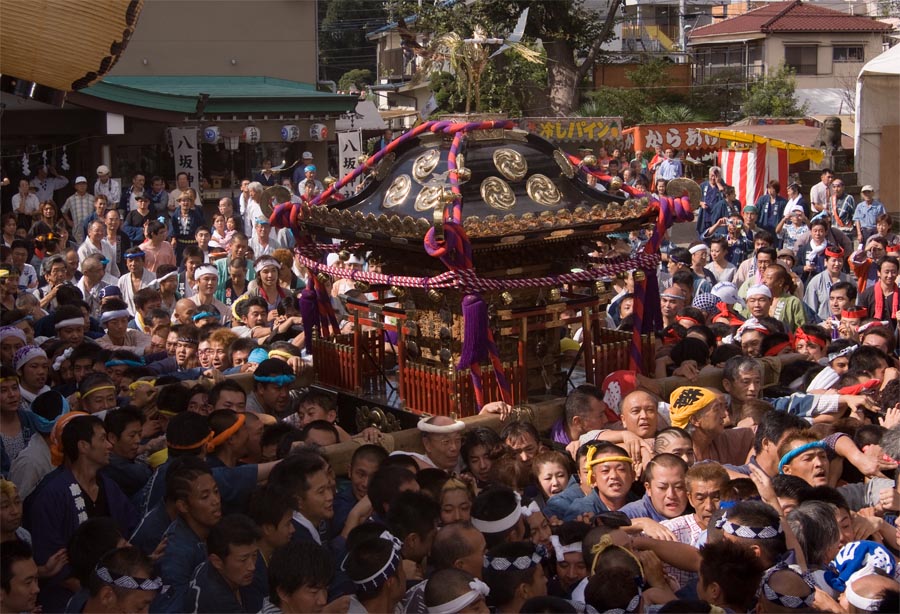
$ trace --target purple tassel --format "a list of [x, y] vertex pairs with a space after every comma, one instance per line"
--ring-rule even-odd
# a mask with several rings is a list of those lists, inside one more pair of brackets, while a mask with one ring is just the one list
[[319, 328], [319, 315], [316, 292], [308, 287], [301, 292], [299, 303], [299, 308], [305, 334], [305, 348], [308, 353], [312, 353], [312, 346], [313, 330]]
[[474, 363], [484, 363], [488, 357], [489, 343], [487, 334], [489, 325], [488, 306], [479, 294], [468, 294], [463, 298], [462, 307], [464, 322], [464, 334], [460, 360], [457, 369], [464, 369], [469, 367]]

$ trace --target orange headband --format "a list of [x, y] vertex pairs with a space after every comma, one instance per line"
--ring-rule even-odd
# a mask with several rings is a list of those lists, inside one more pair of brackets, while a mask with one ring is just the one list
[[818, 337], [811, 335], [807, 333], [800, 327], [794, 335], [794, 341], [803, 340], [809, 343], [813, 343], [819, 346], [824, 349], [828, 345], [825, 341]]
[[193, 444], [183, 445], [178, 445], [167, 441], [167, 448], [175, 450], [193, 450], [199, 448], [203, 446], [207, 446], [213, 437], [213, 433], [210, 431], [205, 438]]
[[232, 425], [217, 435], [213, 436], [209, 441], [207, 445], [208, 452], [213, 452], [217, 447], [221, 445], [238, 432], [244, 424], [246, 420], [246, 416], [242, 413], [238, 413], [236, 422]]
[[62, 434], [65, 426], [71, 421], [76, 418], [91, 415], [81, 411], [72, 411], [60, 416], [57, 420], [50, 435], [50, 441], [51, 463], [55, 466], [61, 465], [64, 459], [64, 455], [62, 447]]

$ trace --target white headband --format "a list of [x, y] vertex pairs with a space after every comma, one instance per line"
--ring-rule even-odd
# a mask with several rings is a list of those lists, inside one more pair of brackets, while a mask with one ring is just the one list
[[257, 262], [255, 267], [258, 272], [268, 267], [272, 266], [280, 270], [282, 265], [274, 258], [268, 257], [270, 258], [262, 258]]
[[63, 320], [56, 324], [55, 325], [55, 329], [58, 330], [63, 328], [76, 326], [80, 326], [84, 327], [85, 323], [83, 318], [72, 318]]
[[42, 357], [47, 358], [46, 352], [39, 347], [32, 345], [26, 345], [19, 349], [14, 355], [14, 367], [17, 372], [26, 364], [35, 358]]
[[581, 541], [566, 545], [561, 544], [559, 537], [556, 535], [551, 535], [551, 541], [555, 554], [557, 562], [563, 562], [565, 559], [564, 554], [576, 552], [580, 554], [582, 553], [582, 543]]
[[536, 513], [542, 513], [540, 507], [535, 501], [531, 501], [528, 506], [523, 506], [521, 509], [521, 514], [527, 518]]
[[513, 527], [518, 522], [522, 515], [522, 508], [520, 504], [520, 495], [516, 493], [517, 504], [511, 512], [506, 517], [492, 521], [482, 520], [472, 516], [470, 520], [473, 526], [482, 533], [493, 534], [500, 533]]
[[158, 287], [161, 282], [173, 277], [177, 278], [178, 274], [177, 271], [172, 271], [156, 279], [149, 285], [153, 287]]
[[746, 296], [748, 299], [753, 296], [761, 295], [765, 296], [769, 298], [773, 298], [771, 291], [768, 287], [762, 284], [758, 284], [751, 287], [747, 290]]
[[489, 595], [490, 589], [485, 583], [475, 577], [469, 584], [470, 591], [446, 603], [440, 605], [426, 608], [429, 614], [458, 614], [458, 612], [476, 601]]
[[112, 320], [120, 318], [126, 318], [131, 319], [132, 315], [128, 310], [113, 310], [113, 311], [102, 312], [100, 319], [101, 324], [105, 324]]
[[848, 582], [846, 586], [844, 594], [847, 599], [848, 603], [857, 608], [867, 611], [877, 611], [882, 603], [882, 599], [872, 599], [863, 597], [857, 593], [855, 591], [852, 586], [852, 582]]
[[27, 343], [27, 339], [25, 335], [23, 330], [15, 326], [7, 326], [0, 329], [0, 340], [12, 337], [19, 339], [24, 343]]
[[696, 245], [693, 247], [689, 248], [689, 253], [694, 254], [700, 251], [709, 251], [709, 247], [705, 244], [701, 243], [701, 244]]
[[201, 276], [208, 275], [213, 275], [218, 277], [218, 272], [215, 266], [209, 265], [201, 265], [196, 268], [194, 273], [194, 277], [195, 281], [199, 280]]
[[453, 424], [444, 426], [435, 425], [428, 422], [429, 418], [422, 418], [417, 424], [417, 429], [421, 432], [439, 434], [445, 434], [459, 432], [465, 430], [465, 423], [457, 419]]

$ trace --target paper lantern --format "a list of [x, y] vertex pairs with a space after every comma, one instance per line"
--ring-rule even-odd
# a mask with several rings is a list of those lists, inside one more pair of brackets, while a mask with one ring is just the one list
[[326, 125], [319, 123], [315, 123], [310, 126], [310, 136], [311, 140], [316, 141], [323, 141], [327, 140], [328, 136], [328, 130]]
[[220, 129], [216, 126], [209, 126], [204, 129], [203, 134], [203, 139], [205, 143], [211, 144], [215, 144], [220, 141], [221, 137]]
[[244, 128], [241, 135], [241, 141], [250, 144], [254, 144], [259, 143], [260, 139], [260, 129], [254, 126], [250, 126]]
[[283, 141], [290, 142], [295, 142], [299, 140], [300, 136], [300, 130], [298, 126], [294, 125], [284, 125], [281, 129], [281, 137]]

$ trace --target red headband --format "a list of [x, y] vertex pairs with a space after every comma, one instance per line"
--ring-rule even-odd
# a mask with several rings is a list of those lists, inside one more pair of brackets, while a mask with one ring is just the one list
[[765, 354], [766, 357], [772, 357], [776, 356], [783, 350], [792, 346], [792, 342], [793, 341], [789, 340], [778, 344], [767, 350]]
[[858, 395], [864, 392], [864, 391], [876, 388], [881, 385], [881, 380], [871, 379], [865, 382], [851, 386], [849, 386], [839, 389], [838, 393], [842, 395]]
[[745, 322], [736, 313], [732, 311], [727, 303], [721, 302], [717, 302], [716, 306], [718, 310], [718, 312], [714, 314], [710, 320], [714, 322], [716, 319], [724, 317], [729, 319], [729, 325], [736, 326], [740, 326]]
[[862, 307], [852, 310], [841, 310], [841, 318], [860, 319], [864, 318], [868, 315], [868, 311], [866, 307]]
[[836, 248], [838, 249], [834, 250], [827, 248], [825, 250], [825, 255], [828, 257], [843, 258], [844, 254], [844, 250], [841, 246]]
[[891, 245], [886, 248], [886, 252], [887, 254], [900, 253], [900, 244], [893, 244], [895, 245]]
[[813, 343], [819, 346], [824, 349], [827, 345], [826, 341], [818, 337], [811, 335], [807, 333], [801, 329], [798, 329], [794, 336], [794, 342], [802, 339], [809, 343]]
[[676, 320], [686, 320], [690, 322], [695, 326], [699, 326], [704, 325], [695, 319], [695, 318], [687, 316], [676, 316]]
[[681, 336], [676, 332], [674, 328], [670, 328], [665, 331], [663, 339], [663, 344], [668, 345], [675, 344], [681, 340]]

